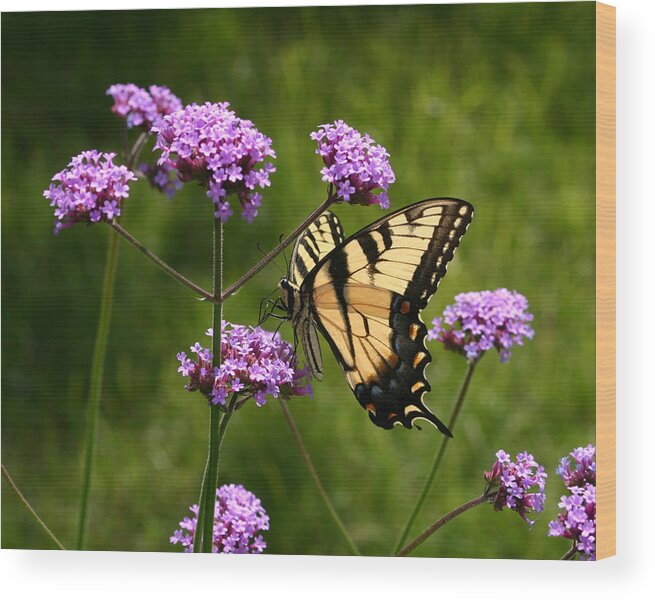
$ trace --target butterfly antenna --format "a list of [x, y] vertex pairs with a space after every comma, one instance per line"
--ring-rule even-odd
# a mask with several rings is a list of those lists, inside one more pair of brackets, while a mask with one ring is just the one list
[[[270, 262], [278, 269], [284, 278], [288, 274], [288, 270], [283, 271], [281, 267], [274, 260]], [[261, 244], [259, 241], [256, 246], [258, 251], [263, 255], [264, 255], [268, 254], [262, 250], [261, 246]]]
[[[285, 262], [286, 272], [285, 270], [285, 275], [289, 273], [289, 259], [287, 256], [286, 251], [286, 247], [283, 251], [283, 257]], [[279, 239], [279, 243], [281, 243], [283, 238], [284, 238], [284, 235], [282, 234]]]

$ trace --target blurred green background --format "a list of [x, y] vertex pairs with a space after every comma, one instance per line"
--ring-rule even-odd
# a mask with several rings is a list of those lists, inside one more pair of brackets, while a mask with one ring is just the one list
[[[232, 282], [270, 248], [325, 196], [319, 161], [308, 135], [319, 124], [338, 118], [371, 135], [389, 150], [398, 181], [391, 189], [392, 209], [432, 196], [457, 196], [474, 203], [477, 213], [446, 278], [424, 314], [427, 323], [462, 291], [510, 287], [526, 295], [534, 314], [535, 340], [516, 350], [508, 364], [500, 365], [495, 351], [480, 362], [443, 468], [414, 529], [416, 533], [450, 509], [479, 494], [496, 449], [531, 451], [550, 473], [547, 508], [531, 530], [514, 514], [481, 506], [456, 520], [414, 553], [420, 556], [559, 559], [568, 544], [545, 536], [563, 486], [554, 471], [560, 457], [595, 436], [594, 3], [4, 14], [2, 21], [2, 326], [2, 460], [33, 505], [65, 545], [74, 545], [90, 368], [109, 227], [75, 227], [54, 238], [52, 212], [42, 194], [52, 175], [82, 149], [119, 150], [121, 121], [111, 113], [105, 90], [114, 82], [167, 85], [186, 102], [229, 100], [236, 111], [272, 138], [279, 158], [259, 216], [252, 225], [233, 217], [226, 226], [225, 283]], [[204, 337], [211, 310], [121, 241], [119, 271], [107, 362], [88, 533], [89, 549], [179, 552], [167, 539], [197, 497], [206, 454], [207, 408], [200, 396], [184, 391], [174, 355]], [[389, 554], [413, 504], [441, 438], [435, 429], [384, 431], [373, 426], [358, 405], [325, 344], [327, 373], [312, 399], [293, 400], [291, 407], [330, 495], [364, 554]], [[277, 403], [263, 408], [247, 405], [233, 420], [223, 448], [221, 482], [239, 482], [259, 496], [271, 517], [268, 553], [347, 554], [349, 549], [333, 524], [305, 468]], [[206, 288], [210, 285], [211, 204], [200, 189], [190, 185], [169, 202], [142, 183], [133, 186], [123, 225], [173, 265]], [[430, 407], [446, 421], [465, 370], [465, 360], [432, 346]], [[3, 481], [2, 546], [10, 549], [53, 547]], [[225, 305], [227, 319], [255, 324], [259, 300], [275, 287], [281, 272], [271, 266]], [[350, 233], [381, 216], [379, 208], [341, 206], [335, 209]], [[292, 340], [288, 324], [281, 333]]]

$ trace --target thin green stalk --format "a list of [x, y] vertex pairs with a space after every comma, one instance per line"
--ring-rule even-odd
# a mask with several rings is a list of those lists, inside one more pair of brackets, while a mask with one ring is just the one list
[[[92, 360], [87, 411], [87, 424], [85, 448], [82, 477], [82, 486], [76, 538], [76, 548], [82, 550], [86, 529], [89, 499], [94, 461], [97, 428], [99, 416], [100, 400], [103, 382], [105, 358], [112, 313], [113, 297], [117, 267], [119, 246], [117, 233], [111, 232], [105, 264], [100, 310]], [[132, 169], [148, 137], [147, 131], [141, 134], [130, 151], [128, 151], [127, 128], [123, 128], [121, 134], [127, 169]], [[120, 227], [117, 220], [115, 226]]]
[[82, 486], [75, 547], [79, 550], [83, 549], [87, 522], [88, 506], [91, 484], [96, 441], [96, 434], [99, 416], [100, 402], [103, 381], [105, 358], [111, 319], [114, 289], [118, 258], [118, 235], [111, 231], [105, 265], [99, 318], [92, 360], [87, 418], [86, 443], [82, 477]]
[[438, 520], [425, 530], [416, 538], [393, 555], [397, 556], [405, 556], [411, 552], [444, 525], [456, 517], [470, 509], [487, 501], [490, 497], [484, 494], [466, 503], [450, 512]]
[[577, 549], [574, 543], [570, 549], [562, 556], [560, 560], [563, 560], [567, 561], [572, 560], [576, 557]]
[[145, 131], [140, 134], [132, 148], [131, 152], [128, 157], [127, 164], [129, 169], [133, 170], [135, 163], [137, 162], [143, 148], [149, 137], [149, 132]]
[[[200, 497], [199, 510], [197, 518], [196, 536], [194, 539], [194, 553], [199, 553], [203, 551], [202, 546], [202, 542], [203, 532], [200, 527], [200, 523], [204, 523], [205, 515], [208, 507], [214, 507], [215, 503], [215, 495], [208, 492], [210, 489], [208, 481], [208, 475], [210, 466], [208, 457], [203, 475]], [[231, 403], [230, 408], [223, 416], [218, 427], [218, 443], [220, 449], [228, 424], [235, 411], [234, 404], [235, 406], [236, 393]], [[212, 420], [212, 415], [210, 412], [210, 438], [211, 436], [211, 429], [216, 427], [216, 420]], [[214, 493], [217, 486], [217, 484], [214, 489]]]
[[214, 299], [214, 295], [205, 290], [181, 274], [144, 245], [116, 221], [113, 221], [108, 224], [120, 235], [165, 272], [173, 278], [190, 289], [194, 292], [210, 302], [218, 302]]
[[[200, 533], [200, 539], [194, 539], [194, 552], [199, 552], [212, 553], [215, 493], [218, 481], [219, 455], [220, 447], [227, 425], [232, 414], [230, 410], [221, 418], [222, 411], [219, 405], [211, 404], [210, 409], [210, 417], [208, 457], [202, 484], [196, 536]], [[217, 299], [221, 298], [223, 269], [223, 236], [222, 223], [220, 219], [214, 219], [213, 244], [213, 296]], [[213, 306], [212, 321], [212, 351], [213, 355], [212, 368], [219, 368], [221, 364], [221, 349], [222, 317], [223, 311], [222, 300], [218, 300]]]
[[283, 411], [293, 435], [296, 443], [312, 478], [330, 514], [355, 555], [361, 556], [361, 553], [350, 535], [348, 530], [340, 518], [329, 497], [321, 481], [305, 446], [301, 435], [285, 400], [281, 396], [279, 400]]
[[121, 145], [123, 153], [123, 158], [126, 164], [126, 166], [130, 164], [131, 160], [131, 150], [129, 149], [128, 132], [128, 128], [126, 123], [124, 122], [122, 127], [120, 135], [121, 139]]
[[[198, 504], [199, 507], [197, 517], [193, 548], [193, 553], [201, 553], [203, 550], [202, 546], [203, 528], [207, 506], [206, 494], [207, 492], [207, 484], [209, 465], [209, 460], [207, 459], [204, 470], [201, 485], [200, 496]], [[210, 419], [210, 433], [212, 428], [211, 417]]]
[[[443, 436], [441, 444], [435, 455], [434, 460], [427, 478], [415, 505], [397, 542], [394, 550], [394, 554], [398, 552], [407, 538], [417, 516], [425, 501], [433, 483], [434, 479], [443, 459], [446, 449], [451, 438]], [[448, 424], [448, 428], [452, 433], [468, 390], [469, 386], [477, 361], [469, 363], [459, 394]]]
[[299, 224], [292, 232], [292, 233], [283, 240], [254, 266], [240, 278], [223, 292], [220, 299], [223, 301], [233, 294], [267, 265], [285, 249], [296, 238], [324, 212], [336, 199], [334, 195], [328, 193], [328, 198]]
[[[237, 291], [275, 258], [336, 200], [331, 194], [320, 206], [307, 216], [299, 226], [294, 229], [292, 233], [283, 240], [238, 280], [227, 288], [220, 294], [220, 301], [223, 302]], [[116, 221], [108, 224], [121, 236], [155, 264], [170, 276], [193, 291], [204, 299], [214, 303], [219, 302], [219, 296], [208, 292], [177, 271], [143, 244]]]
[[4, 465], [1, 465], [2, 475], [3, 477], [13, 490], [19, 499], [24, 505], [44, 531], [57, 546], [60, 550], [67, 550], [45, 523], [39, 516], [21, 492], [11, 477]]

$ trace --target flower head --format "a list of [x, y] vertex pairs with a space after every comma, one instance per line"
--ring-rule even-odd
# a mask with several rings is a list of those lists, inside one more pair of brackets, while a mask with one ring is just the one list
[[534, 523], [526, 517], [531, 512], [540, 512], [544, 510], [545, 495], [544, 491], [547, 475], [543, 467], [537, 463], [532, 455], [526, 452], [517, 454], [516, 462], [511, 461], [511, 456], [500, 449], [496, 454], [497, 459], [490, 471], [485, 472], [485, 478], [488, 483], [488, 489], [498, 486], [494, 501], [494, 508], [499, 511], [506, 508], [516, 511], [530, 526]]
[[[217, 553], [257, 554], [262, 552], [266, 547], [266, 543], [260, 533], [269, 529], [269, 518], [259, 499], [241, 485], [230, 484], [217, 488], [214, 512], [214, 519], [212, 552]], [[186, 517], [179, 523], [180, 529], [176, 530], [170, 538], [172, 544], [181, 544], [186, 552], [193, 552], [193, 542], [197, 524], [198, 506], [194, 505], [189, 508], [194, 517]]]
[[514, 345], [523, 345], [523, 338], [532, 339], [535, 332], [529, 324], [533, 319], [533, 315], [528, 312], [528, 303], [526, 298], [517, 292], [502, 288], [494, 291], [471, 292], [458, 294], [455, 298], [455, 303], [446, 307], [442, 316], [433, 320], [433, 328], [428, 331], [428, 339], [442, 342], [446, 350], [450, 350], [463, 354], [471, 363], [477, 360], [488, 350], [494, 348], [498, 350], [502, 362], [506, 362], [510, 356], [510, 348]]
[[[596, 490], [595, 447], [591, 444], [584, 448], [578, 448], [562, 459], [557, 471], [567, 487], [569, 494], [562, 496], [558, 505], [561, 510], [556, 519], [549, 523], [549, 536], [560, 537], [571, 540], [580, 557], [586, 560], [595, 560], [596, 554]], [[572, 471], [570, 467], [569, 457], [574, 459], [575, 466]]]
[[257, 214], [261, 201], [261, 195], [254, 190], [270, 186], [269, 174], [276, 170], [272, 164], [263, 162], [266, 157], [276, 157], [271, 145], [271, 140], [256, 129], [251, 121], [240, 119], [229, 107], [229, 103], [212, 104], [208, 102], [203, 105], [192, 104], [164, 118], [160, 124], [152, 129], [158, 134], [155, 148], [163, 151], [158, 164], [167, 164], [177, 169], [181, 182], [196, 181], [207, 188], [207, 195], [213, 200], [215, 207], [215, 216], [224, 221], [233, 213], [228, 197], [233, 194], [237, 197], [242, 209], [242, 216], [251, 222]]
[[177, 172], [174, 168], [167, 164], [152, 164], [142, 163], [139, 168], [148, 180], [151, 186], [158, 191], [164, 193], [168, 198], [172, 198], [178, 190], [182, 188], [182, 183], [178, 180]]
[[320, 125], [318, 129], [310, 134], [310, 138], [316, 141], [318, 145], [317, 154], [321, 156], [325, 166], [321, 171], [324, 180], [332, 185], [338, 200], [365, 205], [378, 204], [383, 208], [389, 208], [388, 188], [395, 180], [395, 175], [388, 160], [389, 154], [384, 147], [379, 145], [367, 134], [362, 134], [341, 120], [332, 123]]
[[[222, 358], [220, 368], [212, 369], [212, 352], [197, 343], [190, 348], [195, 357], [190, 358], [183, 351], [177, 355], [180, 365], [178, 372], [190, 379], [185, 387], [189, 391], [199, 391], [209, 399], [211, 403], [225, 405], [229, 395], [235, 393], [244, 398], [253, 397], [258, 407], [266, 404], [267, 395], [287, 397], [294, 395], [311, 395], [312, 391], [308, 369], [299, 369], [296, 355], [291, 346], [280, 337], [259, 327], [249, 327], [223, 322], [221, 353]], [[211, 329], [207, 333], [211, 338], [213, 334]]]
[[151, 85], [148, 91], [133, 84], [114, 84], [107, 90], [106, 94], [112, 96], [114, 103], [111, 110], [121, 117], [125, 118], [128, 127], [142, 127], [148, 130], [160, 121], [162, 117], [182, 108], [181, 100], [173, 94], [164, 86]]
[[[579, 486], [587, 483], [596, 484], [596, 463], [595, 461], [596, 449], [591, 443], [585, 447], [580, 447], [575, 449], [568, 455], [561, 459], [557, 472], [563, 480], [566, 487]], [[571, 457], [574, 463], [572, 470], [571, 466]]]
[[133, 173], [124, 166], [114, 164], [115, 153], [102, 153], [95, 150], [87, 150], [72, 158], [67, 168], [54, 175], [51, 184], [43, 193], [44, 197], [50, 200], [50, 205], [54, 207], [54, 214], [56, 218], [55, 233], [76, 223], [95, 223], [101, 221], [110, 222], [120, 215], [122, 201], [129, 196], [129, 181], [137, 179]]

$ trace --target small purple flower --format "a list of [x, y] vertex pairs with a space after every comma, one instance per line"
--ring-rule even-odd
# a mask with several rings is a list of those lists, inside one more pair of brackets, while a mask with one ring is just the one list
[[501, 450], [496, 453], [497, 459], [490, 471], [485, 472], [485, 478], [488, 483], [488, 491], [498, 485], [493, 502], [495, 510], [501, 511], [504, 507], [516, 511], [528, 524], [533, 525], [535, 521], [530, 521], [526, 516], [532, 512], [540, 512], [544, 510], [545, 495], [544, 491], [547, 475], [543, 467], [537, 463], [532, 455], [526, 452], [517, 454], [517, 461], [513, 462], [510, 455]]
[[[569, 494], [561, 496], [559, 506], [561, 510], [556, 519], [550, 522], [548, 536], [561, 537], [572, 541], [580, 557], [584, 560], [596, 560], [596, 480], [595, 447], [589, 443], [589, 446], [577, 448], [567, 456], [563, 458], [557, 471], [567, 487]], [[571, 456], [574, 461], [574, 467], [572, 471], [570, 464]]]
[[225, 222], [232, 213], [228, 197], [235, 194], [241, 206], [243, 217], [251, 222], [257, 214], [261, 201], [261, 195], [255, 192], [256, 188], [264, 188], [270, 185], [269, 175], [276, 170], [272, 163], [263, 163], [266, 157], [275, 157], [270, 138], [259, 132], [249, 120], [240, 119], [229, 107], [229, 103], [212, 104], [208, 102], [203, 105], [192, 104], [164, 118], [160, 124], [152, 129], [158, 134], [155, 148], [163, 152], [157, 164], [170, 166], [176, 169], [181, 182], [196, 181], [205, 187], [215, 206], [215, 216]]
[[[585, 447], [580, 447], [575, 449], [568, 455], [562, 458], [556, 472], [562, 479], [567, 488], [574, 486], [580, 486], [586, 483], [596, 484], [596, 463], [595, 461], [596, 449], [591, 443]], [[574, 466], [571, 470], [571, 457], [574, 462]]]
[[502, 288], [494, 291], [471, 292], [458, 294], [455, 298], [455, 303], [446, 307], [442, 316], [433, 320], [433, 328], [428, 331], [427, 339], [441, 342], [446, 349], [463, 354], [469, 362], [475, 362], [488, 350], [496, 348], [500, 355], [501, 362], [508, 362], [512, 345], [523, 345], [524, 338], [530, 339], [534, 338], [534, 331], [529, 323], [533, 320], [533, 315], [528, 312], [528, 303], [526, 298], [517, 292]]
[[[258, 327], [249, 327], [223, 322], [221, 352], [222, 360], [219, 369], [213, 369], [211, 365], [213, 356], [211, 351], [197, 343], [190, 348], [196, 358], [189, 358], [185, 352], [178, 353], [177, 358], [180, 364], [177, 371], [190, 379], [184, 388], [190, 391], [198, 390], [213, 404], [225, 405], [229, 396], [235, 394], [244, 399], [253, 397], [258, 406], [266, 405], [266, 395], [289, 397], [293, 395], [312, 395], [312, 390], [309, 370], [299, 368], [297, 357], [290, 345], [275, 334]], [[212, 338], [212, 329], [205, 332]]]
[[135, 175], [124, 166], [114, 164], [115, 153], [102, 153], [95, 150], [87, 150], [72, 158], [67, 168], [54, 175], [50, 187], [43, 192], [44, 197], [48, 199], [56, 217], [55, 234], [79, 222], [92, 223], [103, 221], [109, 222], [120, 215], [122, 201], [129, 196], [129, 181], [136, 180]]
[[136, 127], [142, 127], [149, 131], [151, 127], [159, 122], [161, 118], [183, 108], [179, 98], [170, 92], [168, 88], [164, 86], [151, 85], [148, 91], [133, 84], [114, 84], [105, 92], [115, 100], [111, 110], [121, 117], [125, 118], [129, 128]]
[[182, 188], [182, 183], [178, 180], [177, 172], [174, 168], [167, 164], [160, 165], [156, 164], [153, 165], [142, 163], [139, 168], [154, 189], [165, 194], [168, 198], [172, 198], [178, 190]]
[[[217, 553], [261, 554], [266, 547], [266, 543], [260, 533], [269, 529], [269, 518], [259, 499], [241, 485], [230, 484], [217, 488], [214, 512], [214, 519], [212, 552]], [[198, 506], [194, 505], [189, 508], [194, 517], [186, 517], [179, 523], [180, 529], [176, 530], [170, 538], [170, 543], [183, 545], [184, 552], [193, 552], [193, 543], [197, 524]]]
[[317, 154], [321, 156], [325, 165], [321, 172], [323, 180], [335, 187], [334, 193], [338, 200], [361, 205], [378, 204], [386, 210], [390, 204], [387, 192], [388, 188], [395, 180], [395, 175], [388, 160], [389, 154], [384, 147], [379, 145], [367, 134], [362, 134], [341, 120], [332, 123], [320, 125], [318, 129], [310, 134], [310, 138], [318, 143]]

